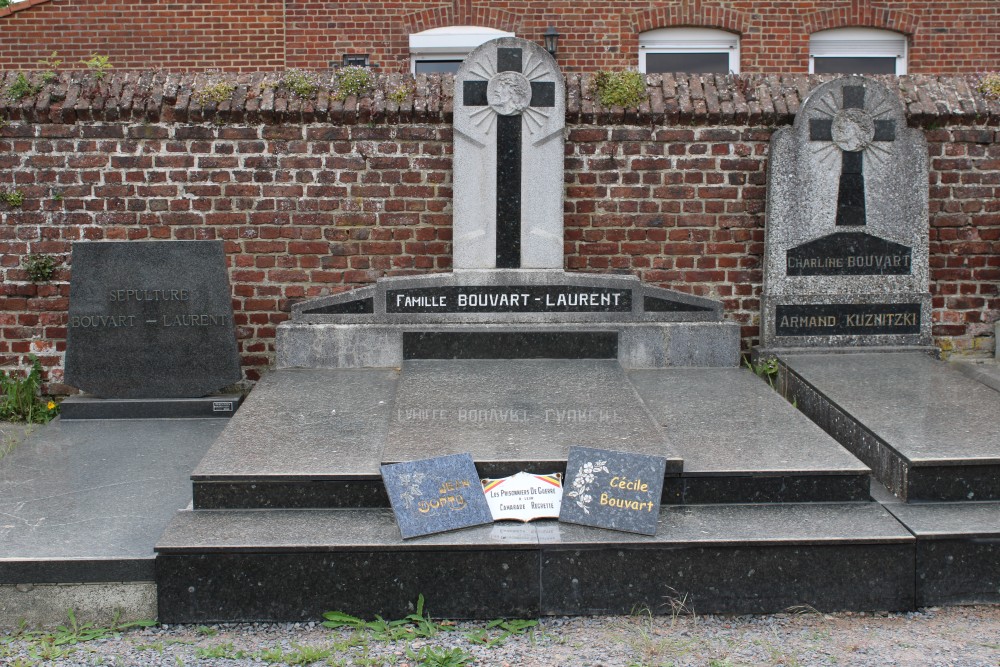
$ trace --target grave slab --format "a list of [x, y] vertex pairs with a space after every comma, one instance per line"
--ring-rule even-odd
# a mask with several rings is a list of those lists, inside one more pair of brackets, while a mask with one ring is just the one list
[[187, 477], [226, 423], [216, 419], [148, 420], [63, 422], [58, 420], [35, 430], [0, 462], [0, 584], [36, 583], [153, 581], [153, 544], [176, 512], [191, 503], [191, 492]]
[[82, 395], [70, 396], [60, 403], [60, 415], [63, 421], [86, 419], [156, 419], [179, 418], [231, 418], [240, 405], [243, 398], [241, 394], [220, 394], [201, 398], [147, 399], [103, 399]]
[[379, 470], [399, 372], [381, 369], [325, 370], [281, 370], [264, 376], [192, 474], [195, 508], [295, 506], [387, 505]]
[[1000, 440], [995, 436], [1000, 428], [1000, 394], [963, 374], [952, 366], [920, 352], [823, 354], [782, 352], [779, 357], [783, 393], [813, 420], [871, 468], [877, 478], [903, 500], [1000, 500]]
[[[702, 369], [666, 369], [651, 371], [631, 371], [627, 374], [657, 421], [669, 435], [684, 463], [679, 502], [688, 503], [842, 501], [868, 500], [870, 469], [751, 372], [736, 368], [706, 368]], [[725, 418], [720, 418], [719, 397], [723, 387], [725, 398]]]
[[533, 361], [511, 360], [441, 361], [419, 360], [404, 363], [384, 457], [386, 463], [419, 459], [431, 452], [441, 455], [470, 451], [482, 476], [493, 478], [507, 476], [523, 470], [543, 474], [564, 468], [571, 445], [613, 449], [668, 458], [667, 473], [672, 476], [680, 472], [683, 462], [675, 456], [662, 430], [655, 424], [616, 360], [555, 360]]
[[224, 251], [222, 241], [133, 241], [125, 242], [76, 242], [73, 247], [65, 369], [65, 382], [100, 398], [182, 398], [203, 396], [240, 380], [241, 374]]
[[[669, 599], [686, 596], [697, 612], [739, 613], [781, 611], [794, 604], [810, 604], [820, 610], [911, 608], [913, 600], [913, 537], [876, 503], [701, 506], [662, 508], [656, 538], [541, 520], [527, 525], [492, 525], [402, 541], [388, 509], [180, 512], [156, 546], [162, 622], [198, 622], [244, 620], [313, 620], [331, 608], [369, 617], [376, 613], [398, 617], [412, 612], [410, 606], [421, 592], [435, 617], [487, 618], [557, 614], [629, 613], [645, 603], [654, 614], [670, 613]], [[317, 579], [318, 570], [332, 575]]]

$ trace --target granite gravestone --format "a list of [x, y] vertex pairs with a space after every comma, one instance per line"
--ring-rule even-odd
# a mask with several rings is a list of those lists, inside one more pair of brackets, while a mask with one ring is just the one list
[[907, 127], [904, 111], [897, 94], [876, 81], [853, 75], [823, 84], [808, 96], [791, 127], [779, 129], [771, 140], [767, 200], [762, 327], [763, 347], [929, 344], [931, 311], [928, 283], [928, 172], [926, 139], [919, 130]]
[[559, 515], [559, 521], [622, 531], [651, 535], [656, 535], [666, 464], [666, 459], [662, 457], [582, 447], [570, 447], [566, 472], [566, 487]]
[[222, 241], [165, 241], [161, 242], [89, 242], [73, 244], [65, 375], [66, 383], [101, 398], [177, 398], [200, 397], [240, 380], [241, 373]]
[[493, 519], [475, 466], [469, 453], [446, 456], [381, 466], [381, 474], [403, 539], [491, 523]]
[[536, 43], [516, 38], [502, 38], [485, 43], [473, 51], [460, 67], [455, 80], [454, 125], [455, 132], [454, 171], [462, 176], [454, 181], [454, 265], [456, 270], [506, 268], [562, 269], [563, 265], [563, 130], [565, 123], [565, 85], [553, 57]]

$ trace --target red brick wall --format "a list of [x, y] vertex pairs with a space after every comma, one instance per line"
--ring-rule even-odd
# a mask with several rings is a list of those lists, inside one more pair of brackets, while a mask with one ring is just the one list
[[1000, 4], [995, 0], [900, 0], [880, 2], [873, 0], [733, 0], [615, 0], [356, 0], [274, 0], [242, 4], [225, 0], [167, 3], [142, 0], [103, 0], [97, 3], [74, 0], [30, 0], [0, 13], [0, 68], [31, 68], [55, 50], [72, 63], [95, 52], [110, 56], [116, 67], [186, 70], [217, 68], [240, 71], [281, 69], [285, 67], [324, 68], [347, 53], [368, 53], [385, 72], [408, 71], [408, 34], [426, 29], [454, 25], [475, 25], [515, 31], [519, 36], [539, 42], [549, 24], [561, 32], [559, 63], [568, 72], [637, 66], [638, 32], [661, 27], [688, 26], [717, 27], [741, 34], [743, 72], [807, 72], [809, 33], [828, 28], [860, 26], [894, 30], [909, 36], [911, 73], [967, 73], [995, 69], [1000, 58]]
[[182, 2], [166, 2], [146, 0], [48, 0], [22, 9], [18, 2], [5, 12], [0, 9], [0, 69], [39, 68], [39, 61], [56, 52], [68, 67], [79, 67], [79, 62], [96, 54], [108, 56], [114, 68], [165, 68], [179, 71], [218, 68], [241, 71], [281, 69], [285, 67], [285, 25], [282, 1], [246, 2], [227, 0], [205, 0]]
[[[373, 97], [339, 103], [322, 96], [305, 103], [288, 97], [261, 75], [240, 75], [232, 103], [202, 108], [193, 92], [214, 79], [199, 77], [114, 75], [100, 86], [76, 73], [21, 104], [0, 101], [0, 190], [24, 193], [23, 207], [0, 206], [0, 365], [20, 363], [30, 351], [40, 355], [56, 391], [60, 390], [69, 272], [65, 263], [50, 284], [32, 285], [20, 265], [26, 254], [50, 254], [67, 261], [72, 240], [224, 239], [245, 373], [252, 380], [273, 361], [274, 332], [294, 300], [349, 289], [387, 275], [449, 270], [451, 263], [451, 168], [450, 77], [420, 77], [417, 97], [396, 106], [383, 93], [398, 82], [383, 79]], [[820, 79], [805, 77], [648, 77], [650, 102], [637, 109], [602, 109], [589, 98], [587, 78], [568, 78], [565, 208], [567, 270], [630, 272], [653, 284], [722, 300], [728, 319], [742, 323], [745, 347], [757, 340], [768, 142], [774, 127], [789, 123], [802, 98]], [[993, 350], [992, 324], [1000, 315], [1000, 101], [985, 99], [970, 89], [971, 78], [906, 77], [897, 82], [912, 124], [923, 127], [930, 145], [931, 283], [935, 339], [942, 348], [985, 353]], [[247, 91], [274, 90], [273, 98]]]

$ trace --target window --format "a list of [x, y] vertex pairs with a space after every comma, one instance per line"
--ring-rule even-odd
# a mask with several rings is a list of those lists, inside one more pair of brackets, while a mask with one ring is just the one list
[[353, 66], [368, 67], [370, 63], [369, 62], [369, 54], [344, 54], [342, 58], [342, 65], [346, 67]]
[[648, 73], [676, 72], [699, 73], [739, 73], [739, 35], [721, 30], [702, 28], [665, 28], [645, 32], [639, 35], [639, 70]]
[[905, 74], [907, 70], [907, 41], [905, 35], [889, 31], [865, 28], [845, 28], [815, 32], [810, 39], [809, 73], [864, 74]]
[[432, 29], [409, 35], [409, 41], [411, 60], [411, 70], [412, 74], [452, 73], [457, 72], [462, 62], [470, 52], [483, 43], [501, 37], [514, 37], [514, 33], [487, 28], [471, 26], [450, 26], [441, 28]]

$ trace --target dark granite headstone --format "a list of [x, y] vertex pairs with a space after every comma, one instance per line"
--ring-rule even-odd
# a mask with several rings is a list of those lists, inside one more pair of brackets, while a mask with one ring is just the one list
[[475, 466], [470, 454], [457, 454], [448, 456], [381, 466], [381, 474], [403, 539], [491, 523], [493, 519]]
[[665, 458], [661, 457], [581, 447], [570, 447], [567, 465], [566, 483], [559, 521], [649, 535], [656, 535], [666, 462]]
[[95, 396], [106, 398], [179, 398], [203, 396], [241, 379], [230, 292], [222, 241], [165, 241], [161, 242], [86, 242], [73, 244], [65, 377], [67, 383]]
[[827, 82], [813, 90], [798, 112], [793, 126], [779, 129], [772, 137], [769, 170], [761, 327], [762, 344], [765, 348], [891, 346], [930, 343], [931, 299], [928, 289], [929, 251], [927, 143], [921, 130], [907, 126], [906, 116], [897, 91], [865, 77], [850, 76]]

